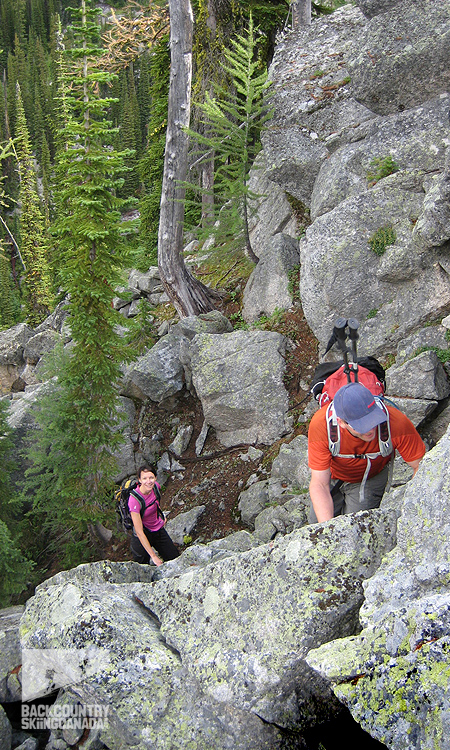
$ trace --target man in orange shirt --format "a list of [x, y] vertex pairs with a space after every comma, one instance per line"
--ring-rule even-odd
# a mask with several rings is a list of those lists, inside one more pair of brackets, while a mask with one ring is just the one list
[[339, 515], [379, 507], [388, 479], [390, 461], [394, 459], [396, 448], [408, 465], [412, 467], [415, 474], [426, 450], [425, 445], [411, 422], [401, 411], [382, 402], [360, 383], [348, 383], [337, 391], [331, 406], [325, 406], [313, 415], [308, 432], [308, 463], [311, 470], [310, 495], [314, 513], [309, 517], [311, 521], [323, 522]]

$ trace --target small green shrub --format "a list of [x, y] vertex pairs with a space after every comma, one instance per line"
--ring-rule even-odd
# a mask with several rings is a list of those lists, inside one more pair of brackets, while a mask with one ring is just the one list
[[379, 311], [375, 308], [369, 311], [366, 317], [367, 321], [368, 320], [375, 317]]
[[191, 536], [189, 535], [184, 535], [183, 540], [183, 542], [184, 546], [188, 546], [192, 544], [193, 540]]
[[299, 286], [300, 282], [300, 267], [301, 266], [297, 265], [292, 268], [288, 275], [288, 291], [292, 296], [293, 300], [300, 300], [300, 290]]
[[369, 165], [369, 170], [367, 173], [367, 178], [370, 184], [374, 185], [380, 180], [399, 170], [399, 166], [390, 155], [383, 158], [376, 158], [372, 159]]
[[415, 351], [413, 357], [415, 357], [422, 353], [426, 351], [434, 351], [440, 361], [444, 364], [450, 361], [450, 349], [441, 349], [437, 347], [429, 347], [425, 346], [420, 348]]
[[369, 239], [369, 245], [371, 249], [376, 255], [381, 256], [385, 253], [387, 247], [395, 243], [396, 239], [396, 233], [392, 226], [388, 225], [379, 228]]

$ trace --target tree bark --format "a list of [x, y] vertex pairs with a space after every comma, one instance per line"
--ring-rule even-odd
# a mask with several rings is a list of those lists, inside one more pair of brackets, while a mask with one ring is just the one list
[[294, 29], [309, 25], [311, 24], [311, 0], [293, 0], [292, 5], [292, 25]]
[[192, 276], [185, 264], [182, 256], [183, 242], [184, 208], [185, 189], [180, 184], [186, 180], [188, 155], [188, 136], [184, 129], [189, 126], [191, 101], [193, 19], [190, 0], [169, 0], [171, 60], [167, 128], [158, 240], [158, 264], [162, 282], [172, 303], [181, 317], [195, 315], [215, 309], [213, 301], [218, 295]]

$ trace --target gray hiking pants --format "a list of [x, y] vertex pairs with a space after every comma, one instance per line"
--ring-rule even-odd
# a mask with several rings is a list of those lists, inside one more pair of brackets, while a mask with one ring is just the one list
[[[389, 463], [380, 473], [366, 481], [364, 491], [364, 501], [360, 502], [360, 483], [352, 483], [344, 482], [338, 489], [332, 490], [332, 494], [334, 506], [334, 517], [363, 510], [378, 508], [381, 502], [388, 479], [389, 473]], [[311, 503], [308, 519], [309, 523], [316, 523], [317, 519]]]

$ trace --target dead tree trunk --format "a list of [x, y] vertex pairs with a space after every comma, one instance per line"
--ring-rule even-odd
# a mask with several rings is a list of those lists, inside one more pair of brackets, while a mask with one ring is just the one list
[[185, 264], [182, 256], [183, 242], [184, 206], [185, 190], [180, 184], [186, 180], [188, 155], [188, 137], [184, 129], [189, 126], [191, 98], [193, 18], [190, 0], [169, 0], [170, 24], [170, 41], [171, 57], [169, 95], [166, 141], [158, 239], [158, 264], [162, 282], [170, 299], [181, 317], [197, 315], [214, 309], [213, 299], [218, 296], [192, 276]]
[[311, 24], [311, 0], [293, 0], [292, 5], [292, 25], [294, 29], [309, 25]]

